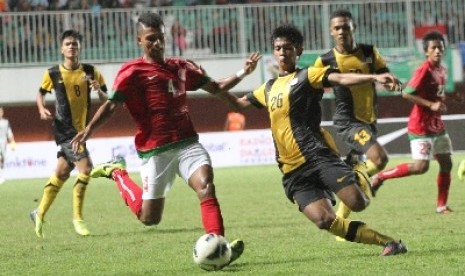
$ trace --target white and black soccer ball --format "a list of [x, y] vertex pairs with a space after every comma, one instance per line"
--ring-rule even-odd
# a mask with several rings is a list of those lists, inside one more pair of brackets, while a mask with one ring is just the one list
[[193, 256], [194, 262], [198, 265], [203, 269], [209, 271], [219, 270], [223, 268], [229, 261], [231, 257], [231, 250], [229, 242], [222, 236], [216, 234], [210, 233], [202, 236], [197, 240], [194, 246], [193, 251]]

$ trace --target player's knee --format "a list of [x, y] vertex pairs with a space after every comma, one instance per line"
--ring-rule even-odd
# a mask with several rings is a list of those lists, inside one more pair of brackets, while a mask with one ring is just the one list
[[329, 230], [335, 218], [335, 215], [334, 217], [328, 216], [324, 216], [319, 219], [314, 221], [314, 224], [321, 230]]
[[197, 192], [199, 199], [209, 198], [214, 197], [216, 196], [215, 189], [215, 185], [212, 183], [206, 183], [201, 189], [197, 191]]
[[370, 202], [370, 200], [367, 196], [362, 193], [359, 193], [354, 199], [348, 202], [344, 202], [348, 208], [354, 212], [359, 212], [365, 210], [368, 206]]
[[411, 168], [411, 173], [416, 174], [422, 174], [426, 173], [429, 169], [429, 163], [427, 162], [421, 162], [419, 163], [415, 163]]

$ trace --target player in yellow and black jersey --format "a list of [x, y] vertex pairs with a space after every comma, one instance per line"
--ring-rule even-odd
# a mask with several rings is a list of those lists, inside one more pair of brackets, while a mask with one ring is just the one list
[[[384, 147], [378, 142], [376, 121], [378, 116], [376, 91], [374, 81], [350, 87], [339, 85], [333, 87], [335, 98], [336, 108], [333, 119], [337, 132], [348, 147], [350, 151], [347, 155], [348, 160], [365, 160], [367, 174], [371, 176], [384, 169], [388, 162], [388, 156]], [[336, 68], [341, 72], [346, 72], [370, 74], [380, 74], [389, 72], [386, 62], [374, 46], [355, 42], [353, 35], [355, 28], [351, 12], [345, 10], [337, 10], [330, 16], [330, 31], [335, 43], [335, 47], [318, 58], [313, 66], [320, 68], [328, 66]], [[351, 210], [341, 203], [336, 214], [347, 219]]]
[[[235, 98], [235, 107], [240, 110], [252, 106], [267, 109], [270, 118], [272, 135], [275, 145], [278, 163], [283, 175], [283, 185], [287, 197], [298, 205], [300, 211], [319, 228], [350, 241], [354, 242], [384, 246], [383, 255], [393, 255], [407, 252], [405, 245], [368, 227], [364, 222], [353, 221], [337, 216], [331, 206], [335, 204], [334, 193], [348, 206], [353, 210], [361, 211], [368, 206], [369, 199], [361, 190], [354, 172], [330, 147], [328, 140], [329, 134], [324, 132], [320, 127], [321, 114], [320, 103], [323, 92], [322, 87], [338, 84], [351, 85], [378, 82], [390, 85], [392, 89], [400, 89], [400, 84], [396, 78], [389, 73], [379, 75], [367, 74], [341, 73], [329, 67], [300, 69], [296, 67], [297, 61], [303, 50], [303, 37], [298, 29], [290, 25], [283, 25], [274, 30], [272, 36], [273, 53], [279, 68], [279, 76], [266, 82], [257, 89], [239, 99], [229, 93], [228, 98]], [[365, 180], [365, 186], [370, 184]]]
[[[96, 93], [102, 102], [107, 99], [107, 88], [103, 77], [97, 69], [92, 65], [80, 63], [80, 58], [82, 36], [77, 31], [67, 30], [60, 36], [61, 49], [64, 59], [63, 63], [52, 67], [45, 71], [37, 98], [37, 104], [41, 120], [53, 120], [53, 130], [56, 142], [60, 149], [57, 155], [57, 165], [54, 173], [45, 185], [43, 195], [38, 208], [32, 211], [30, 215], [35, 225], [35, 232], [38, 237], [43, 237], [43, 222], [46, 214], [64, 183], [70, 176], [71, 171], [76, 167], [79, 172], [73, 187], [73, 224], [76, 232], [80, 235], [89, 235], [89, 231], [83, 219], [82, 213], [85, 191], [90, 178], [89, 174], [92, 169], [92, 163], [87, 149], [84, 144], [77, 153], [73, 152], [70, 141], [78, 132], [84, 130], [90, 118], [91, 92]], [[54, 90], [56, 98], [54, 115], [45, 105], [45, 96]]]

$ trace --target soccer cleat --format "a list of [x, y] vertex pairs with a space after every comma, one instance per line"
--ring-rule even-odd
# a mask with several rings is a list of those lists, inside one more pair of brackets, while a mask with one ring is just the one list
[[407, 253], [408, 250], [405, 244], [402, 243], [402, 241], [396, 242], [398, 241], [391, 241], [386, 243], [383, 251], [381, 254], [381, 256], [389, 256]]
[[112, 172], [117, 169], [124, 170], [126, 166], [126, 163], [124, 158], [122, 157], [118, 157], [113, 160], [109, 162], [103, 163], [98, 165], [91, 171], [90, 175], [92, 178], [96, 178], [101, 177], [111, 178]]
[[244, 250], [245, 246], [243, 241], [241, 240], [234, 240], [234, 241], [230, 243], [231, 252], [231, 256], [229, 262], [222, 267], [223, 268], [229, 265], [236, 260], [241, 256]]
[[378, 190], [383, 184], [384, 180], [381, 179], [378, 175], [374, 175], [371, 179], [371, 192], [374, 198]]
[[465, 160], [462, 160], [459, 165], [457, 173], [458, 175], [459, 180], [462, 181], [465, 179]]
[[336, 241], [341, 242], [346, 242], [347, 240], [341, 237], [337, 236], [335, 237]]
[[86, 236], [90, 235], [90, 232], [87, 227], [84, 221], [83, 220], [79, 220], [75, 219], [73, 222], [74, 228], [76, 233], [82, 236]]
[[438, 207], [436, 210], [437, 213], [440, 214], [449, 214], [453, 212], [454, 211], [447, 206], [442, 206], [444, 207]]
[[44, 238], [43, 231], [43, 226], [44, 222], [43, 220], [39, 218], [37, 209], [34, 209], [34, 210], [30, 212], [30, 217], [35, 226], [35, 230], [36, 236], [40, 238]]

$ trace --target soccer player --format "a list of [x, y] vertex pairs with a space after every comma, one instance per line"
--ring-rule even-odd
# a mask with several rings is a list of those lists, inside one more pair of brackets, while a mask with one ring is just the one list
[[439, 165], [439, 172], [436, 179], [438, 191], [435, 211], [439, 214], [447, 214], [452, 212], [447, 203], [451, 180], [452, 158], [451, 160], [452, 144], [441, 116], [447, 110], [445, 88], [447, 74], [446, 69], [442, 64], [445, 47], [444, 37], [438, 32], [430, 32], [423, 37], [423, 49], [426, 55], [426, 60], [416, 69], [401, 96], [414, 104], [409, 117], [408, 126], [408, 137], [410, 141], [411, 155], [414, 162], [410, 163], [403, 163], [379, 173], [373, 177], [372, 182], [373, 193], [377, 191], [386, 180], [391, 179], [427, 173], [431, 158], [436, 159]]
[[4, 184], [5, 180], [3, 176], [3, 171], [5, 159], [6, 152], [7, 148], [7, 144], [9, 144], [12, 150], [16, 150], [16, 144], [12, 130], [8, 119], [4, 118], [4, 111], [3, 107], [0, 107], [0, 184]]
[[[114, 81], [113, 92], [106, 103], [101, 106], [86, 128], [73, 139], [74, 148], [76, 148], [89, 137], [94, 129], [105, 121], [114, 111], [119, 106], [125, 105], [137, 126], [135, 145], [139, 156], [142, 160], [141, 177], [143, 184], [143, 190], [130, 178], [120, 161], [98, 165], [92, 172], [92, 177], [109, 177], [115, 181], [124, 201], [141, 222], [146, 225], [157, 225], [161, 221], [166, 197], [177, 175], [181, 176], [197, 195], [200, 201], [201, 218], [205, 232], [224, 236], [224, 225], [219, 203], [216, 196], [213, 171], [209, 154], [199, 142], [199, 137], [190, 118], [186, 100], [187, 91], [202, 89], [221, 98], [224, 93], [239, 83], [245, 76], [253, 71], [261, 57], [260, 53], [252, 53], [241, 70], [233, 75], [218, 81], [211, 79], [202, 68], [191, 61], [178, 58], [165, 58], [165, 27], [162, 18], [156, 13], [147, 12], [140, 15], [136, 23], [137, 41], [143, 52], [143, 56], [128, 62], [121, 67]], [[232, 255], [229, 263], [235, 261], [244, 251], [244, 243], [240, 240], [231, 241]]]
[[[346, 162], [365, 161], [367, 174], [371, 176], [385, 168], [388, 161], [387, 152], [377, 139], [377, 97], [374, 82], [368, 82], [362, 85], [350, 86], [337, 85], [333, 87], [335, 98], [336, 108], [333, 118], [334, 124], [338, 134], [350, 150]], [[322, 68], [328, 65], [342, 72], [377, 74], [389, 72], [385, 61], [373, 45], [358, 43], [354, 40], [354, 32], [356, 27], [350, 12], [346, 10], [337, 10], [330, 16], [330, 31], [336, 46], [328, 52], [320, 56], [315, 62], [314, 67]], [[337, 211], [338, 215], [344, 218], [349, 217], [351, 211], [344, 203], [340, 203]]]
[[[91, 98], [91, 92], [98, 94], [100, 100], [104, 102], [107, 98], [107, 89], [103, 77], [95, 67], [89, 64], [84, 64], [80, 62], [82, 35], [74, 30], [65, 30], [60, 37], [61, 52], [63, 56], [63, 63], [52, 67], [45, 71], [36, 101], [41, 120], [53, 120], [53, 129], [56, 143], [60, 148], [57, 154], [57, 164], [54, 172], [45, 185], [42, 198], [38, 207], [29, 214], [35, 225], [36, 236], [43, 238], [43, 227], [45, 215], [54, 201], [61, 188], [69, 177], [72, 170], [76, 167], [79, 172], [73, 186], [73, 225], [77, 234], [85, 236], [90, 233], [83, 219], [83, 207], [85, 192], [90, 179], [90, 173], [93, 166], [86, 146], [83, 142], [75, 153], [72, 149], [71, 140], [77, 133], [85, 128], [89, 118]], [[45, 107], [45, 95], [50, 94], [54, 89], [56, 98], [55, 103], [55, 114]]]
[[327, 67], [321, 68], [313, 67], [302, 69], [296, 68], [297, 60], [303, 51], [303, 36], [296, 27], [289, 25], [281, 25], [272, 32], [273, 53], [279, 67], [279, 76], [266, 82], [254, 91], [240, 98], [236, 98], [234, 94], [228, 94], [238, 110], [253, 106], [266, 109], [269, 113], [272, 135], [277, 153], [277, 162], [283, 174], [283, 184], [285, 193], [289, 200], [296, 203], [300, 211], [319, 228], [352, 242], [383, 246], [382, 256], [394, 255], [407, 252], [407, 248], [403, 243], [370, 228], [362, 221], [352, 221], [336, 215], [332, 207], [335, 203], [334, 192], [351, 210], [360, 211], [367, 207], [369, 200], [360, 186], [365, 186], [365, 190], [370, 188], [367, 176], [357, 178], [354, 172], [334, 151], [330, 135], [320, 128], [321, 114], [320, 102], [323, 95], [323, 87], [337, 84], [350, 85], [378, 82], [394, 89], [400, 89], [400, 83], [391, 73], [377, 74], [339, 73], [337, 69]]

